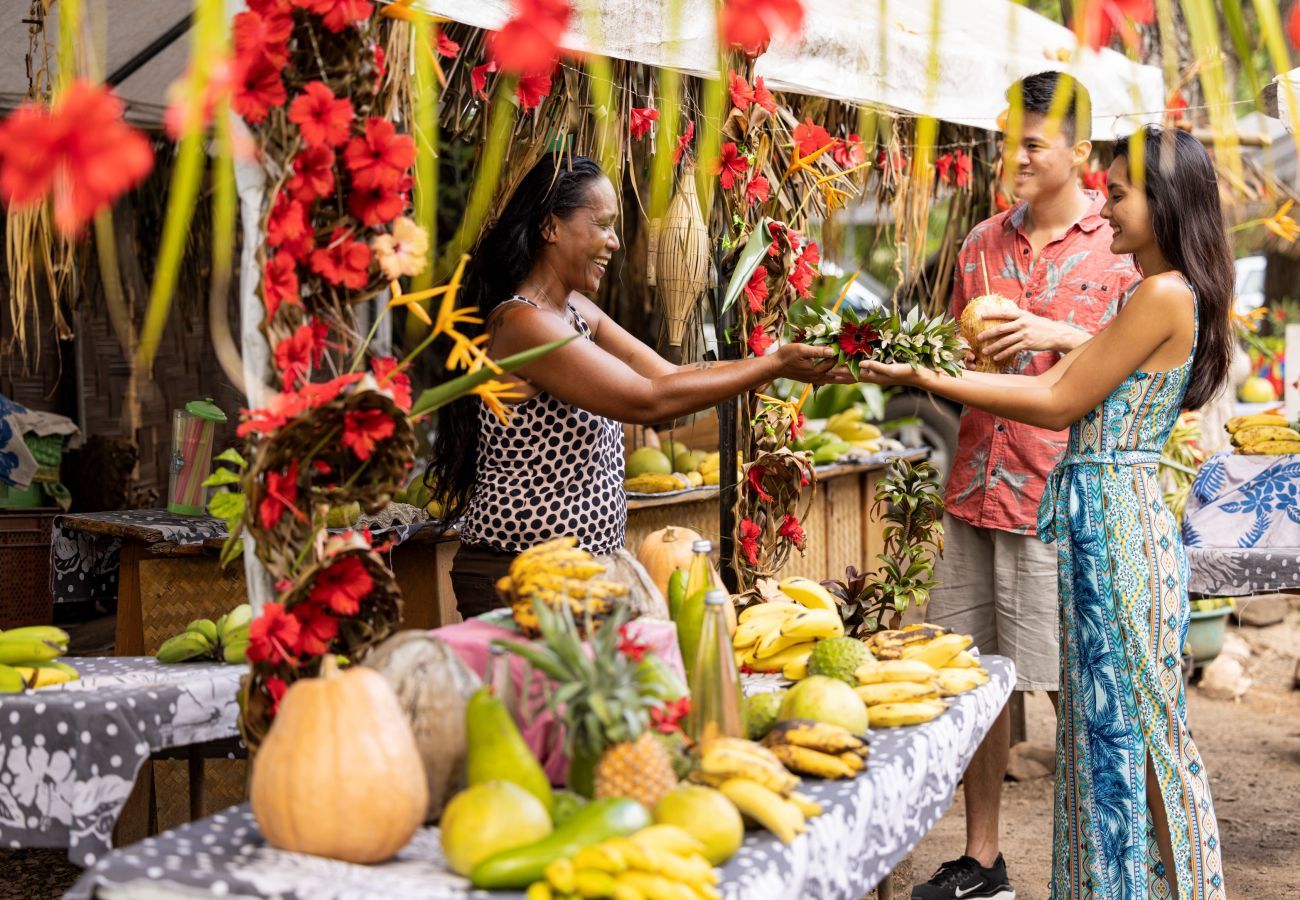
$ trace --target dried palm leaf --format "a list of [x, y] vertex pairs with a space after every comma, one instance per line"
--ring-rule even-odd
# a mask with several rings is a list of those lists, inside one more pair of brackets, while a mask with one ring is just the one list
[[688, 318], [708, 284], [711, 246], [707, 227], [700, 209], [694, 173], [687, 168], [679, 177], [676, 192], [660, 225], [655, 257], [655, 272], [657, 292], [667, 331], [668, 343], [680, 352]]

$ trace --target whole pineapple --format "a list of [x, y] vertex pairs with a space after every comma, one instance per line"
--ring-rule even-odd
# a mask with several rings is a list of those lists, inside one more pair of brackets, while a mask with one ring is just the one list
[[650, 809], [678, 784], [670, 753], [652, 734], [650, 712], [663, 704], [654, 688], [638, 676], [638, 664], [619, 649], [621, 628], [630, 614], [621, 606], [589, 640], [590, 656], [585, 652], [580, 631], [568, 606], [554, 609], [541, 602], [533, 602], [541, 637], [533, 644], [499, 641], [556, 683], [547, 700], [552, 712], [566, 725], [566, 749], [572, 761], [594, 761], [594, 796], [599, 797], [629, 797]]

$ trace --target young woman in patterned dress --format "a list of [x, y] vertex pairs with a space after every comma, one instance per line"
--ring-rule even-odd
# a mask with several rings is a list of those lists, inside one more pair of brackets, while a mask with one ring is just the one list
[[[1058, 543], [1061, 663], [1052, 895], [1055, 900], [1127, 900], [1147, 897], [1222, 900], [1224, 891], [1218, 832], [1205, 768], [1188, 730], [1179, 662], [1189, 620], [1187, 559], [1175, 521], [1164, 504], [1156, 470], [1161, 449], [1180, 411], [1200, 407], [1214, 395], [1226, 377], [1231, 343], [1232, 258], [1224, 231], [1214, 168], [1204, 148], [1186, 132], [1151, 128], [1120, 144], [1108, 174], [1109, 198], [1103, 212], [1114, 232], [1112, 253], [1132, 253], [1143, 278], [1112, 323], [1039, 377], [969, 373], [958, 378], [877, 363], [863, 369], [864, 380], [917, 386], [1005, 417], [1049, 428], [1071, 428], [1067, 455], [1053, 472], [1039, 511], [1039, 537]], [[1141, 148], [1142, 176], [1132, 161]]]
[[578, 333], [580, 337], [505, 379], [519, 392], [508, 424], [501, 422], [476, 396], [463, 399], [441, 411], [427, 479], [443, 509], [443, 522], [458, 522], [462, 544], [453, 563], [452, 579], [461, 615], [473, 616], [497, 605], [494, 584], [521, 550], [556, 536], [577, 535], [581, 546], [598, 555], [623, 552], [626, 521], [621, 423], [652, 425], [677, 419], [783, 377], [807, 383], [852, 382], [847, 370], [832, 368], [833, 349], [788, 343], [764, 357], [681, 366], [671, 364], [626, 331], [584, 295], [597, 291], [612, 257], [621, 248], [616, 225], [621, 209], [612, 184], [594, 161], [583, 157], [546, 156], [529, 171], [472, 255], [463, 296], [480, 311], [491, 357], [502, 358]]

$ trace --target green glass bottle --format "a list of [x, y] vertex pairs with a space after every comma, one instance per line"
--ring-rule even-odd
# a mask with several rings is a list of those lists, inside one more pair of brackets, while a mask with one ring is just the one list
[[696, 741], [717, 737], [746, 737], [741, 712], [741, 685], [725, 615], [725, 607], [729, 600], [728, 594], [721, 590], [710, 590], [705, 595], [703, 623], [690, 679], [691, 704], [685, 730]]

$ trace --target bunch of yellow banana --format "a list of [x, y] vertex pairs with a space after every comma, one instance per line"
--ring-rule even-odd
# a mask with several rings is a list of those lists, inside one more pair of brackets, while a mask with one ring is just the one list
[[750, 606], [739, 614], [733, 645], [738, 665], [760, 672], [782, 672], [786, 677], [795, 680], [806, 675], [806, 663], [814, 645], [820, 639], [843, 636], [844, 632], [843, 622], [832, 601], [831, 609], [821, 607], [813, 608], [800, 603], [768, 602]]
[[563, 537], [537, 545], [523, 552], [512, 561], [508, 574], [496, 582], [498, 594], [510, 605], [513, 617], [523, 633], [530, 638], [540, 636], [540, 627], [533, 606], [534, 598], [557, 610], [563, 602], [568, 604], [580, 629], [584, 631], [588, 617], [596, 628], [613, 610], [613, 603], [629, 594], [626, 585], [595, 578], [606, 570], [588, 551], [577, 547], [577, 537]]
[[0, 632], [0, 693], [17, 692], [77, 680], [80, 674], [70, 665], [58, 661], [58, 657], [67, 652], [69, 634], [54, 626], [27, 626]]
[[867, 752], [867, 743], [841, 726], [804, 719], [780, 720], [764, 738], [764, 743], [785, 766], [792, 771], [816, 777], [830, 779], [851, 778], [864, 769]]
[[712, 738], [699, 743], [696, 749], [695, 766], [689, 776], [692, 780], [712, 786], [721, 791], [744, 816], [770, 831], [784, 843], [789, 843], [806, 829], [806, 819], [821, 814], [821, 807], [814, 801], [796, 791], [801, 779], [791, 773], [772, 750], [754, 742], [735, 738]]
[[642, 473], [624, 481], [625, 490], [630, 493], [654, 494], [678, 491], [700, 486], [704, 484], [704, 476], [697, 471], [687, 473]]
[[721, 877], [704, 856], [704, 848], [697, 838], [677, 826], [660, 824], [648, 827], [626, 838], [612, 838], [581, 849], [573, 856], [556, 860], [545, 867], [545, 881], [534, 882], [526, 892], [526, 900], [576, 900], [583, 898], [614, 898], [620, 900], [713, 900], [721, 896], [716, 887]]
[[[964, 649], [938, 668], [916, 654], [909, 658], [880, 660], [862, 665], [854, 672], [859, 684], [854, 690], [867, 706], [870, 724], [875, 727], [890, 727], [924, 723], [943, 713], [949, 707], [944, 698], [971, 690], [988, 682], [988, 673]], [[949, 638], [967, 638], [955, 635], [942, 635], [934, 641]], [[935, 651], [932, 656], [942, 655]]]
[[960, 653], [965, 652], [972, 642], [971, 636], [950, 633], [943, 627], [932, 625], [914, 625], [898, 630], [883, 631], [873, 635], [865, 642], [877, 660], [914, 659], [926, 663], [936, 669], [946, 666]]
[[847, 410], [831, 416], [827, 421], [824, 431], [835, 434], [843, 440], [852, 443], [861, 443], [878, 441], [882, 436], [881, 430], [873, 424], [864, 421], [865, 413], [861, 408], [854, 406]]
[[1225, 423], [1236, 453], [1248, 455], [1283, 455], [1300, 453], [1300, 433], [1284, 416], [1273, 414], [1256, 414], [1232, 418]]
[[[698, 465], [696, 471], [701, 475], [703, 485], [718, 485], [720, 481], [720, 452], [710, 452]], [[743, 455], [738, 451], [737, 456], [737, 470], [739, 471], [743, 465]]]

